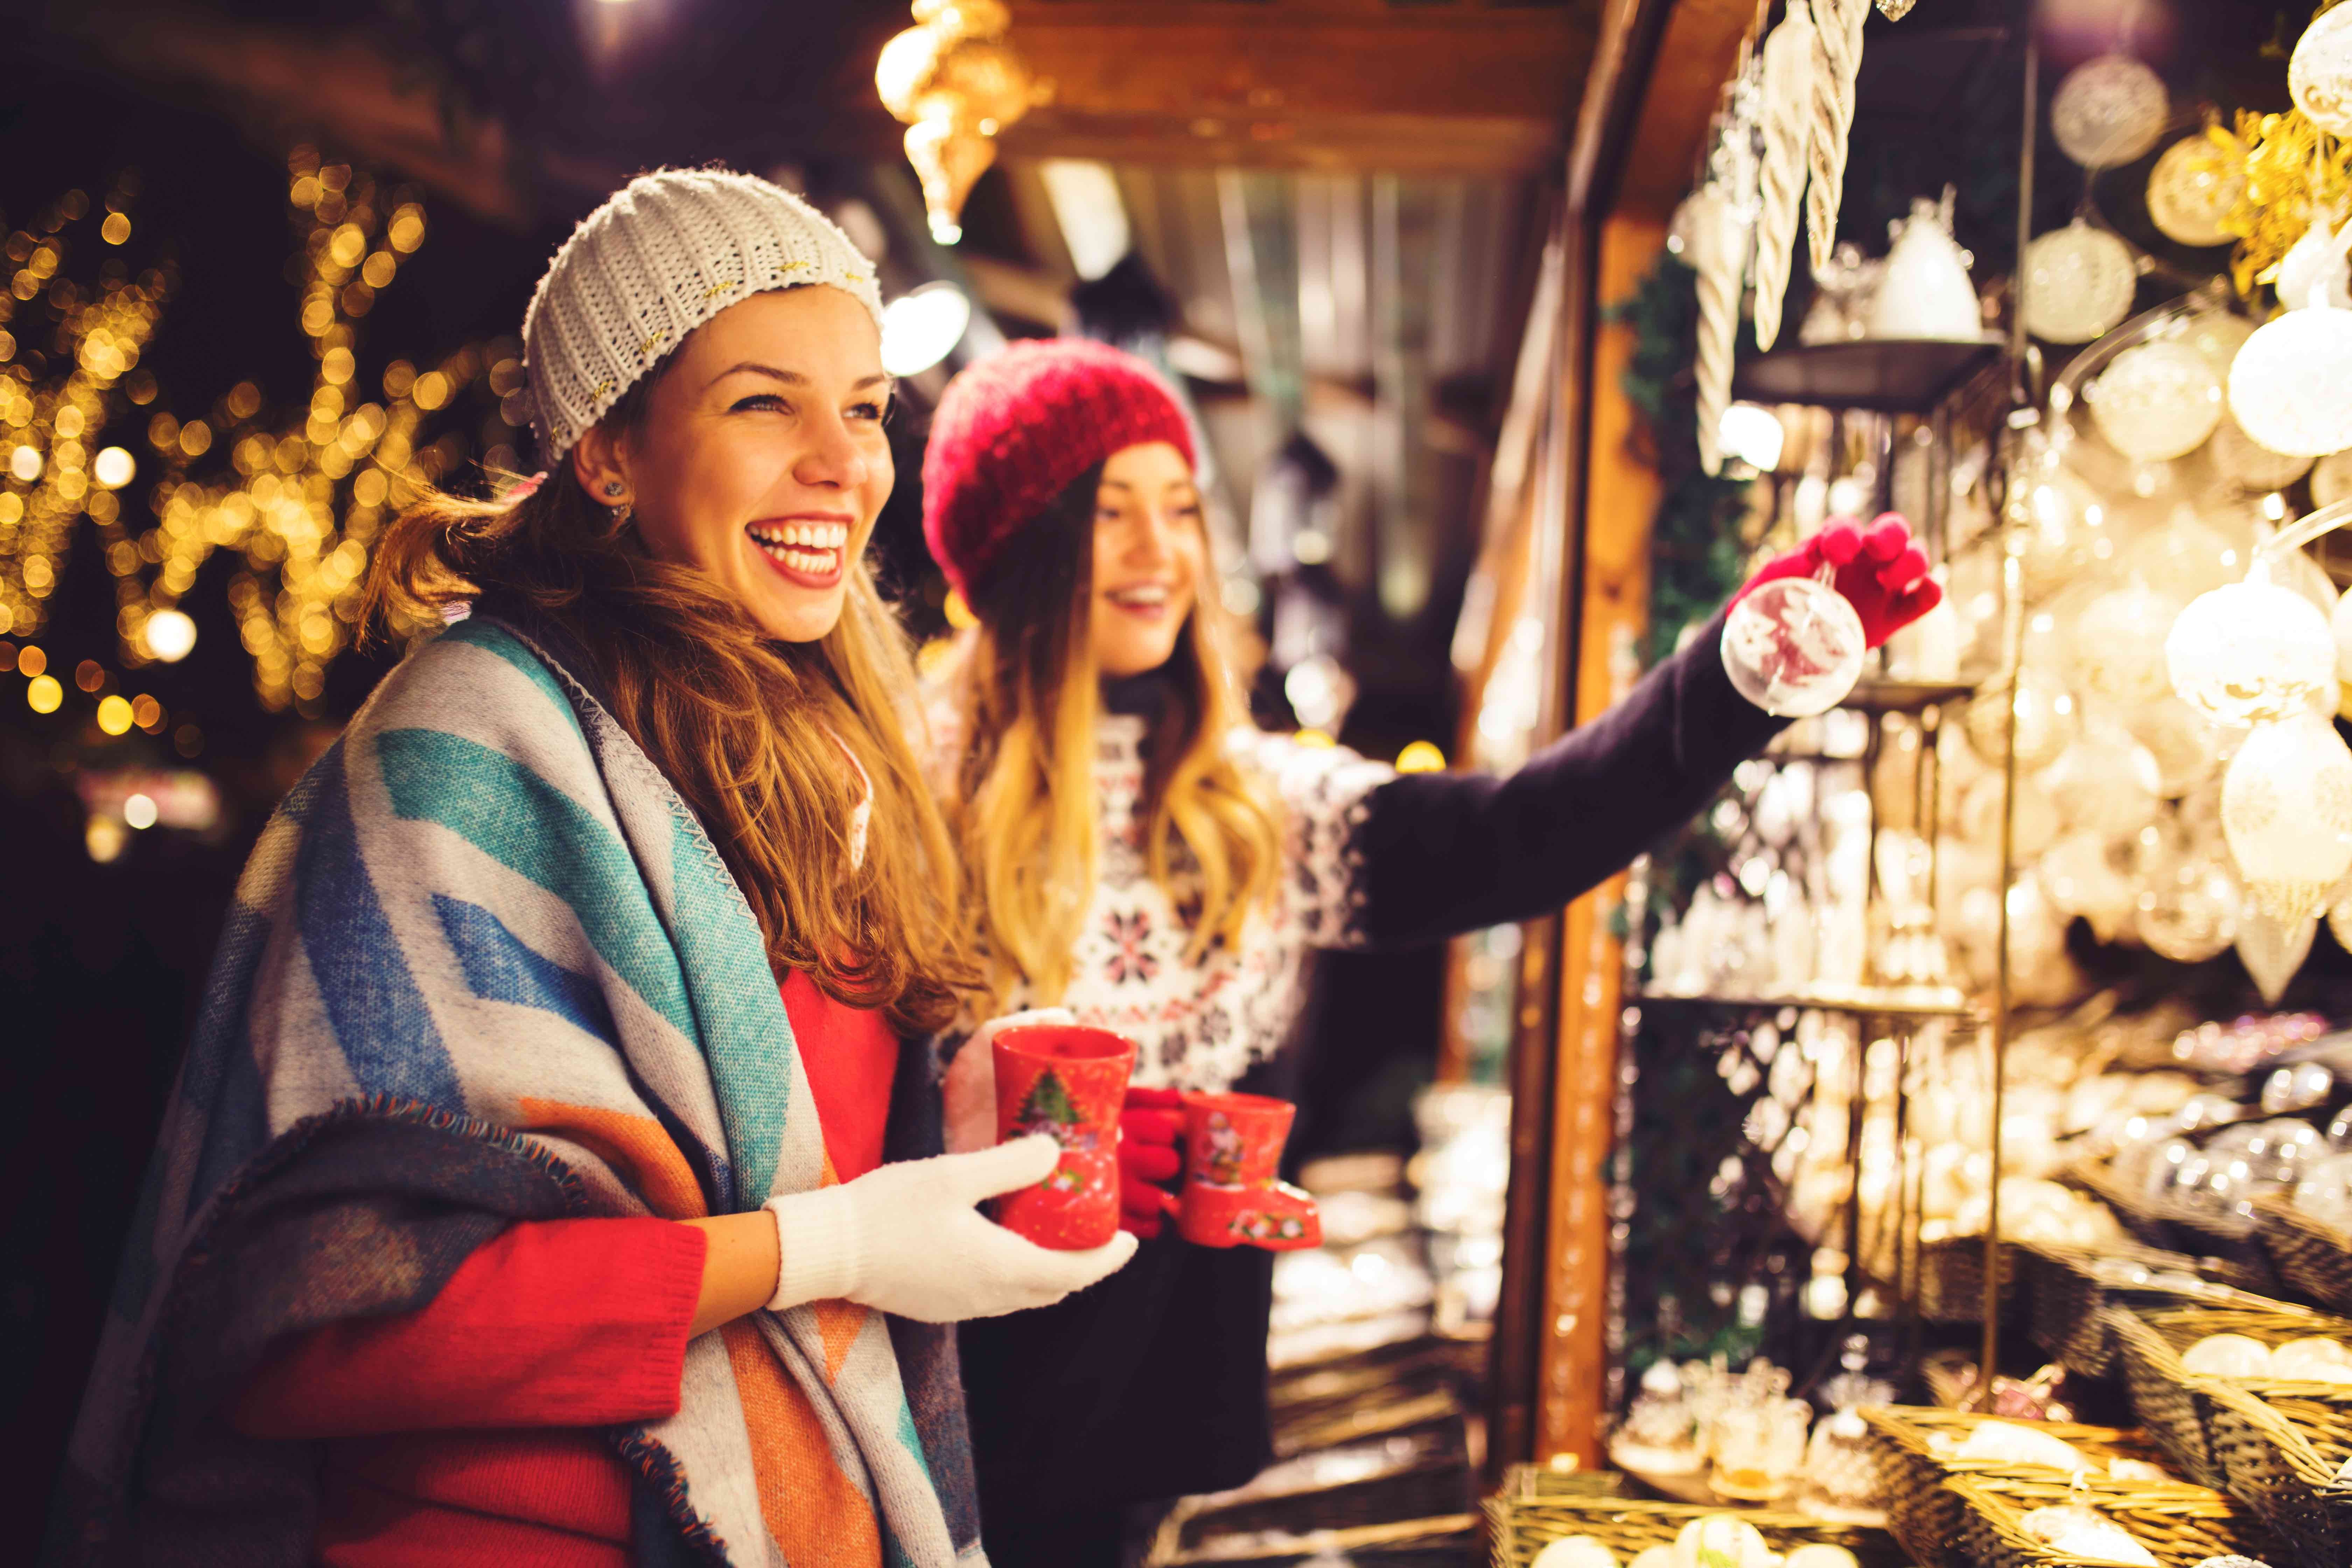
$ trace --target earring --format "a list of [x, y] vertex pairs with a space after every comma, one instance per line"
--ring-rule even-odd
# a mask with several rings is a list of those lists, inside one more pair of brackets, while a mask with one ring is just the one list
[[604, 488], [605, 495], [609, 498], [618, 499], [624, 492], [625, 487], [622, 482], [615, 480], [606, 482]]
[[628, 525], [633, 516], [633, 507], [625, 501], [609, 509], [613, 528], [616, 531]]

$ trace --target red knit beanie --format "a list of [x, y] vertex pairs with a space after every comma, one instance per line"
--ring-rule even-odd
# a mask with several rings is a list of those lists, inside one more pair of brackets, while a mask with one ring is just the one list
[[1193, 437], [1185, 415], [1167, 385], [1145, 362], [1108, 345], [1084, 339], [1024, 340], [962, 371], [948, 386], [934, 416], [923, 468], [925, 536], [950, 583], [968, 599], [1012, 537], [1087, 470], [1129, 447], [1160, 441], [1175, 446], [1189, 465], [1196, 464]]

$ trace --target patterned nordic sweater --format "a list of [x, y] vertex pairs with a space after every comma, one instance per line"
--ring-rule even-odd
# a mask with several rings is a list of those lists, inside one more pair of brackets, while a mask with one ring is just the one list
[[[1559, 741], [1507, 778], [1464, 773], [1399, 774], [1343, 747], [1302, 745], [1296, 738], [1244, 731], [1228, 742], [1283, 814], [1285, 865], [1272, 905], [1254, 914], [1237, 943], [1213, 945], [1201, 963], [1187, 958], [1198, 906], [1181, 859], [1170, 888], [1148, 875], [1139, 807], [1145, 770], [1146, 720], [1113, 710], [1097, 729], [1097, 877], [1079, 938], [1074, 978], [1063, 1001], [1084, 1023], [1114, 1029], [1139, 1041], [1138, 1086], [1221, 1091], [1287, 1043], [1305, 998], [1307, 964], [1318, 948], [1412, 945], [1546, 912], [1595, 886], [1703, 805], [1739, 762], [1761, 748], [1781, 724], [1741, 699], [1721, 668], [1719, 614], [1683, 652], [1655, 667], [1616, 707]], [[934, 721], [933, 742], [950, 745], [954, 725]]]

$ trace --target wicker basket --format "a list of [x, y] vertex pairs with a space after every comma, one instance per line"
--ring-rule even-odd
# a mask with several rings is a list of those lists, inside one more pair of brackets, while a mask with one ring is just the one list
[[1961, 1530], [1963, 1549], [1979, 1568], [2085, 1568], [2104, 1560], [2063, 1556], [2023, 1530], [2024, 1515], [2040, 1508], [2076, 1503], [2095, 1508], [2132, 1535], [2167, 1568], [2189, 1568], [2216, 1555], [2257, 1554], [2265, 1539], [2259, 1522], [2242, 1514], [2226, 1497], [2205, 1489], [2147, 1486], [2136, 1496], [2130, 1483], [2089, 1483], [2087, 1489], [2066, 1482], [2013, 1482], [1973, 1477], [1947, 1483], [1963, 1502]]
[[2352, 1312], [2352, 1237], [2303, 1213], [2284, 1198], [2268, 1195], [2254, 1199], [2258, 1237], [2283, 1284], [2306, 1299], [2337, 1310]]
[[[1958, 1442], [1992, 1416], [1918, 1407], [1888, 1407], [1864, 1411], [1895, 1537], [1920, 1568], [1959, 1568], [1963, 1501], [1944, 1483], [1958, 1477], [2045, 1483], [2072, 1479], [2049, 1467], [1956, 1458], [1936, 1447], [1938, 1436]], [[2060, 1423], [2035, 1423], [2033, 1427], [2074, 1447], [2092, 1458], [2152, 1459], [2155, 1456], [2139, 1435], [2111, 1428]], [[2144, 1491], [2156, 1483], [2132, 1483]]]
[[2126, 1384], [2137, 1416], [2179, 1463], [2188, 1478], [2206, 1486], [2223, 1486], [2228, 1479], [2211, 1435], [2211, 1389], [2224, 1385], [2262, 1398], [2276, 1394], [2304, 1397], [2352, 1409], [2352, 1389], [2341, 1385], [2236, 1379], [2226, 1384], [2188, 1372], [2180, 1353], [2204, 1337], [2223, 1332], [2242, 1334], [2271, 1344], [2314, 1334], [2352, 1339], [2352, 1323], [2286, 1303], [2270, 1302], [2263, 1306], [2190, 1307], [2143, 1312], [2111, 1308], [2105, 1316], [2121, 1349]]
[[[1918, 1249], [1916, 1309], [1922, 1321], [1942, 1324], [1974, 1324], [1983, 1321], [1985, 1247], [1981, 1236], [1952, 1238], [1924, 1245]], [[2000, 1305], [2008, 1309], [2015, 1297], [2020, 1270], [2014, 1247], [2004, 1247], [2001, 1251]]]
[[1696, 1520], [1728, 1512], [1757, 1528], [1775, 1552], [1784, 1554], [1794, 1545], [1815, 1542], [1846, 1547], [1868, 1568], [1902, 1568], [1906, 1559], [1887, 1531], [1825, 1522], [1790, 1512], [1728, 1509], [1633, 1500], [1594, 1491], [1591, 1481], [1573, 1490], [1577, 1473], [1561, 1474], [1533, 1465], [1512, 1468], [1501, 1492], [1486, 1501], [1495, 1568], [1527, 1568], [1545, 1545], [1570, 1536], [1586, 1535], [1599, 1540], [1624, 1563], [1650, 1546], [1671, 1546], [1682, 1529]]
[[2298, 1568], [2342, 1568], [2352, 1560], [2352, 1488], [2336, 1479], [2338, 1469], [2352, 1454], [2352, 1400], [2307, 1398], [2281, 1391], [2259, 1396], [2246, 1387], [2212, 1384], [2207, 1389], [2213, 1447], [2223, 1466], [2229, 1489], [2263, 1519], [2284, 1556]]

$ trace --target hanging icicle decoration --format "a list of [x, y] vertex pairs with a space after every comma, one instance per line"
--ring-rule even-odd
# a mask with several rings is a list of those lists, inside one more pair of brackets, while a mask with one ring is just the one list
[[1855, 88], [1863, 46], [1863, 31], [1872, 0], [1814, 0], [1815, 67], [1811, 98], [1812, 127], [1809, 142], [1810, 185], [1806, 198], [1811, 260], [1816, 272], [1828, 268], [1832, 258], [1855, 100]]
[[1815, 56], [1814, 26], [1806, 0], [1790, 0], [1788, 14], [1768, 38], [1762, 49], [1760, 196], [1756, 245], [1754, 318], [1757, 346], [1769, 351], [1779, 336], [1806, 176]]
[[1742, 298], [1760, 200], [1761, 59], [1751, 52], [1730, 86], [1727, 108], [1718, 119], [1697, 221], [1696, 291], [1699, 312], [1696, 349], [1696, 415], [1703, 468], [1711, 475], [1720, 472], [1723, 458], [1719, 426], [1729, 403]]

